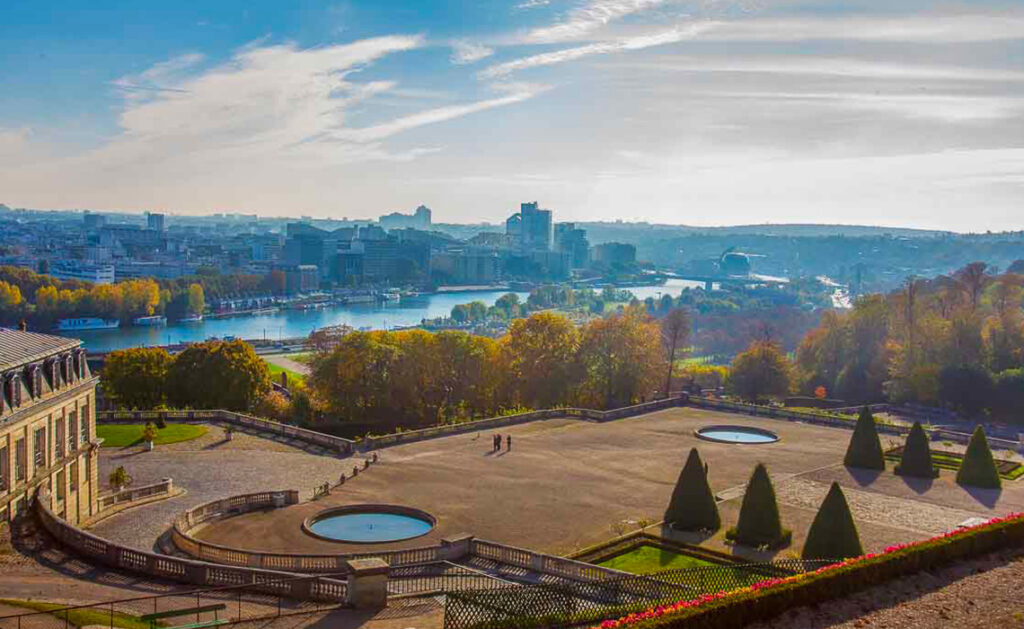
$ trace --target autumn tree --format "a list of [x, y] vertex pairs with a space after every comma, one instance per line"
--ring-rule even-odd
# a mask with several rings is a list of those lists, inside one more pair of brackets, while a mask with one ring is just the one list
[[752, 343], [746, 351], [736, 356], [731, 365], [726, 387], [746, 401], [756, 402], [770, 396], [782, 396], [789, 392], [791, 385], [791, 366], [785, 355], [777, 344], [767, 340], [760, 340]]
[[[667, 374], [665, 384], [662, 393], [666, 397], [670, 394], [673, 371], [677, 350], [685, 348], [690, 335], [691, 325], [691, 320], [688, 312], [682, 308], [674, 308], [669, 310], [661, 322], [661, 329], [662, 337], [667, 349]], [[669, 299], [671, 305], [671, 297], [666, 295]]]
[[524, 319], [513, 320], [506, 335], [502, 340], [503, 361], [507, 369], [506, 375], [514, 384], [519, 403], [531, 408], [549, 408], [569, 402], [580, 381], [578, 355], [580, 347], [580, 332], [572, 322], [562, 316], [542, 311]]
[[202, 315], [205, 310], [205, 293], [201, 284], [194, 283], [189, 286], [187, 294], [187, 312], [191, 315], [197, 316]]
[[387, 341], [383, 333], [354, 331], [341, 338], [332, 350], [317, 355], [313, 360], [311, 376], [307, 380], [315, 393], [324, 402], [327, 411], [338, 418], [353, 422], [386, 421], [385, 412], [390, 408], [391, 394], [389, 388], [399, 355], [398, 349]]
[[271, 379], [267, 364], [258, 356], [250, 345], [241, 340], [231, 341], [210, 341], [191, 345], [176, 357], [168, 372], [168, 397], [176, 406], [206, 409], [221, 409], [237, 411], [246, 411], [255, 407], [271, 389]]
[[9, 312], [21, 307], [23, 301], [20, 289], [17, 285], [10, 284], [4, 281], [0, 281], [0, 312]]
[[629, 308], [623, 314], [592, 320], [584, 329], [580, 347], [579, 357], [583, 370], [583, 380], [580, 392], [580, 400], [584, 405], [611, 408], [626, 406], [652, 395], [657, 386], [666, 362], [658, 325], [638, 308]]
[[107, 355], [102, 374], [102, 387], [107, 397], [121, 407], [127, 409], [150, 410], [166, 402], [167, 384], [167, 376], [174, 359], [164, 348], [132, 348], [112, 352]]

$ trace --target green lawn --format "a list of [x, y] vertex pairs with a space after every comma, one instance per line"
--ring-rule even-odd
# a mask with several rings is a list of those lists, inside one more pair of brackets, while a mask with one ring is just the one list
[[672, 569], [693, 568], [718, 565], [708, 561], [687, 555], [661, 549], [654, 546], [645, 544], [638, 547], [633, 550], [611, 558], [597, 564], [609, 568], [637, 574], [643, 574]]
[[[98, 424], [96, 428], [97, 436], [104, 439], [103, 447], [124, 447], [142, 443], [142, 436], [145, 424]], [[162, 429], [158, 429], [154, 445], [162, 445], [192, 440], [202, 436], [209, 430], [207, 426], [188, 424], [177, 424], [169, 423]]]
[[280, 384], [281, 380], [281, 373], [287, 373], [289, 383], [294, 382], [304, 383], [306, 379], [304, 375], [278, 365], [265, 361], [269, 370], [273, 381]]
[[[83, 627], [92, 625], [110, 627], [112, 622], [113, 626], [123, 629], [150, 629], [150, 623], [142, 621], [139, 617], [116, 612], [111, 616], [110, 611], [100, 608], [88, 608], [86, 609], [73, 609], [66, 612], [56, 612], [51, 615], [63, 622], [66, 614], [68, 625], [76, 627]], [[57, 610], [61, 610], [66, 606], [52, 603], [15, 599], [0, 599], [0, 603], [12, 607], [18, 607], [33, 611], [46, 612]], [[158, 621], [156, 626], [165, 626], [164, 623]]]
[[[958, 471], [962, 462], [962, 455], [954, 452], [931, 450], [933, 464], [936, 468], [952, 471]], [[995, 458], [995, 463], [1000, 477], [1005, 480], [1016, 480], [1024, 475], [1024, 465], [1015, 462]], [[889, 460], [899, 462], [902, 457], [902, 446], [885, 452], [885, 457]]]

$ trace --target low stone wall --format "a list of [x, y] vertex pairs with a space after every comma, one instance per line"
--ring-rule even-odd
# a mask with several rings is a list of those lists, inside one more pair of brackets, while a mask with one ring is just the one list
[[[796, 411], [783, 408], [742, 403], [692, 396], [687, 404], [695, 407], [776, 419], [782, 419], [824, 426], [853, 429], [855, 422], [824, 414]], [[934, 430], [926, 430], [933, 440], [943, 439], [964, 444], [969, 442], [971, 435], [942, 429]], [[989, 436], [988, 441], [991, 448], [1015, 450], [1023, 446], [1018, 442]], [[875, 424], [879, 433], [906, 436], [910, 431], [909, 427], [886, 424]]]
[[170, 478], [166, 478], [159, 482], [149, 485], [127, 489], [119, 492], [100, 496], [99, 501], [101, 511], [133, 502], [144, 500], [158, 496], [164, 496], [169, 495], [174, 492], [173, 480]]
[[590, 582], [632, 576], [628, 573], [575, 560], [482, 540], [472, 539], [470, 552], [475, 556], [549, 575], [577, 581]]
[[578, 408], [560, 408], [535, 411], [506, 416], [490, 418], [456, 424], [444, 425], [380, 436], [369, 437], [363, 441], [365, 449], [374, 449], [445, 436], [493, 429], [541, 420], [568, 417], [580, 418], [592, 421], [603, 422], [639, 415], [667, 408], [686, 405], [688, 396], [681, 396], [652, 401], [632, 406], [606, 411]]
[[328, 578], [302, 579], [303, 575], [285, 572], [223, 565], [135, 550], [115, 544], [79, 529], [54, 515], [50, 507], [51, 496], [45, 488], [40, 490], [35, 501], [36, 512], [43, 527], [64, 546], [92, 561], [119, 570], [189, 584], [207, 586], [247, 586], [254, 590], [272, 593], [294, 599], [337, 603], [346, 601], [347, 584], [344, 580]]
[[194, 411], [100, 411], [96, 413], [98, 422], [145, 422], [161, 420], [170, 421], [218, 421], [259, 430], [287, 438], [300, 440], [315, 445], [332, 449], [342, 454], [352, 454], [356, 448], [356, 442], [339, 437], [265, 419], [224, 410], [198, 410]]

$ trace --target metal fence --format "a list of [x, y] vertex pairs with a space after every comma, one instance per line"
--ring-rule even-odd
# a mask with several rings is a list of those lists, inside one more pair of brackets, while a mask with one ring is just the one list
[[[326, 612], [348, 606], [342, 602], [302, 601], [279, 594], [254, 592], [247, 587], [227, 587], [185, 591], [175, 593], [118, 600], [88, 605], [65, 607], [32, 601], [4, 601], [5, 608], [25, 606], [26, 612], [0, 617], [0, 629], [71, 629], [88, 626], [128, 629], [151, 629], [195, 624], [214, 625], [254, 621], [264, 621], [290, 615]], [[327, 576], [317, 576], [281, 580], [280, 589], [285, 592], [301, 587], [316, 588], [319, 581], [327, 582]], [[156, 619], [149, 619], [151, 615], [162, 616]]]
[[593, 582], [566, 582], [520, 586], [504, 586], [481, 589], [456, 589], [445, 591], [444, 629], [494, 629], [528, 626], [566, 627], [646, 609], [656, 604], [691, 599], [703, 594], [723, 591], [751, 585], [769, 578], [788, 576], [833, 563], [829, 561], [782, 560], [770, 563], [721, 565], [689, 569], [681, 569]]
[[442, 561], [416, 565], [393, 567], [389, 570], [388, 592], [390, 597], [427, 596], [442, 594], [449, 591], [493, 588], [514, 585], [514, 583], [493, 575], [447, 561]]

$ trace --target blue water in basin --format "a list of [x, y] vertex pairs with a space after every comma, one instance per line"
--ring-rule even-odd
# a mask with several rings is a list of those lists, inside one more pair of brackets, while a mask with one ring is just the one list
[[768, 434], [755, 431], [748, 431], [737, 428], [731, 428], [727, 429], [712, 429], [700, 430], [699, 434], [710, 439], [728, 442], [749, 444], [768, 443], [777, 441], [778, 437]]
[[429, 521], [406, 515], [386, 513], [351, 513], [326, 517], [311, 524], [309, 528], [318, 535], [339, 541], [362, 542], [385, 542], [402, 540], [416, 537], [430, 531], [433, 526]]

